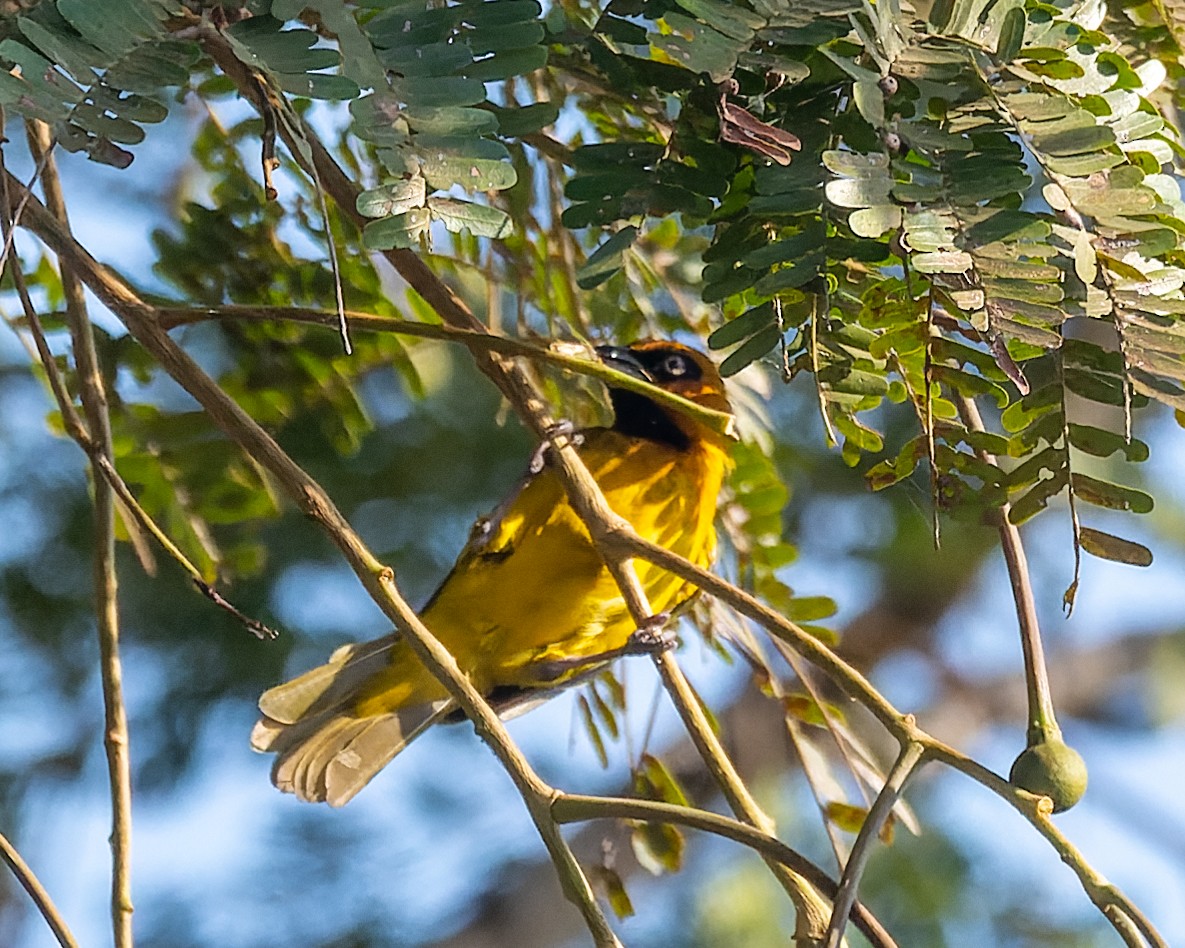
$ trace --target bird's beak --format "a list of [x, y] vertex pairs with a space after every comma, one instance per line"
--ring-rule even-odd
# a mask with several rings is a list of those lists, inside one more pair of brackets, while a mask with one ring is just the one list
[[641, 380], [653, 383], [654, 379], [650, 375], [634, 353], [629, 348], [620, 346], [598, 346], [595, 350], [599, 358], [605, 365]]

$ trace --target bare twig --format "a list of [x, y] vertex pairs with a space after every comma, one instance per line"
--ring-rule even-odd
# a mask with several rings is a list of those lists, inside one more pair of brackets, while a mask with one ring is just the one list
[[[108, 762], [112, 815], [112, 916], [115, 948], [132, 947], [131, 835], [132, 830], [131, 773], [127, 716], [123, 695], [115, 553], [115, 497], [99, 466], [93, 465], [95, 544], [95, 589], [105, 721], [105, 745]], [[60, 268], [81, 398], [91, 437], [101, 455], [112, 463], [114, 456], [106, 395], [82, 286], [70, 267], [63, 263]], [[42, 179], [47, 207], [68, 234], [66, 206], [52, 153], [53, 142], [47, 125], [33, 121], [27, 128], [30, 148], [44, 168]], [[35, 315], [18, 265], [11, 268], [25, 311]]]
[[[540, 779], [512, 741], [497, 716], [438, 640], [431, 634], [397, 590], [392, 571], [373, 556], [320, 486], [286, 455], [276, 442], [179, 348], [155, 320], [155, 312], [72, 238], [38, 201], [29, 200], [25, 223], [72, 269], [77, 272], [164, 369], [206, 410], [212, 421], [270, 473], [293, 502], [328, 534], [367, 590], [430, 671], [438, 678], [474, 723], [477, 733], [489, 744], [519, 790], [556, 867], [566, 896], [580, 909], [597, 946], [616, 946], [620, 944], [598, 904], [586, 877], [550, 815], [550, 802], [555, 791]], [[8, 176], [10, 190], [21, 186]]]
[[[552, 810], [558, 822], [567, 823], [602, 818], [614, 818], [681, 825], [729, 839], [751, 848], [766, 858], [777, 862], [807, 879], [826, 897], [835, 898], [840, 887], [821, 868], [777, 839], [764, 834], [743, 822], [699, 809], [662, 802], [629, 798], [601, 797], [562, 793], [555, 800]], [[876, 948], [894, 948], [896, 943], [871, 912], [858, 901], [849, 906], [849, 918]]]
[[858, 887], [872, 850], [872, 844], [891, 813], [905, 785], [923, 758], [924, 749], [921, 744], [909, 742], [902, 750], [885, 783], [865, 818], [842, 872], [837, 892], [834, 897], [833, 911], [828, 926], [824, 948], [838, 948], [842, 940], [845, 926], [852, 908], [856, 902]]
[[78, 948], [78, 943], [45, 888], [11, 843], [4, 835], [0, 833], [0, 859], [7, 864], [17, 879], [32, 899], [61, 948]]
[[[1018, 528], [1008, 517], [1009, 506], [1005, 504], [999, 511], [999, 534], [1018, 616], [1028, 703], [1028, 720], [1027, 741], [1031, 745], [1060, 737], [1061, 732], [1056, 720], [1035, 603], [1026, 557]], [[955, 403], [967, 429], [981, 432], [986, 430], [974, 399], [955, 393]], [[982, 460], [995, 466], [996, 458], [983, 451], [978, 451]]]
[[[664, 406], [683, 413], [719, 434], [731, 435], [735, 425], [733, 415], [699, 405], [666, 390], [612, 368], [597, 360], [584, 358], [569, 351], [572, 347], [554, 348], [490, 333], [448, 325], [412, 321], [347, 310], [344, 315], [350, 327], [357, 330], [383, 332], [458, 342], [473, 350], [492, 352], [507, 356], [524, 357], [597, 379], [614, 386], [642, 394]], [[302, 307], [227, 305], [215, 307], [160, 307], [155, 310], [158, 321], [166, 329], [212, 320], [274, 321], [285, 320], [331, 328], [336, 326], [337, 314]]]

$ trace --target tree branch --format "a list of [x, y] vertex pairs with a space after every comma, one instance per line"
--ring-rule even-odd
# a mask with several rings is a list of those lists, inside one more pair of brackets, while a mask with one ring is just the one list
[[[599, 361], [572, 353], [584, 348], [575, 345], [545, 346], [495, 334], [484, 329], [476, 331], [445, 324], [426, 323], [347, 310], [344, 315], [351, 329], [389, 333], [457, 342], [474, 351], [491, 352], [506, 356], [527, 358], [599, 380], [608, 385], [636, 392], [696, 420], [718, 434], [731, 435], [736, 426], [732, 414], [705, 407], [643, 380], [614, 369]], [[234, 305], [213, 307], [156, 307], [156, 319], [166, 329], [210, 321], [290, 321], [327, 328], [338, 328], [338, 314], [299, 307]]]
[[[98, 465], [93, 463], [91, 480], [94, 491], [95, 561], [94, 572], [105, 724], [104, 741], [108, 762], [112, 815], [111, 849], [113, 862], [111, 908], [115, 948], [131, 948], [133, 941], [132, 923], [131, 856], [132, 815], [129, 734], [123, 691], [119, 638], [118, 587], [115, 563], [115, 495]], [[70, 267], [62, 264], [60, 271], [81, 399], [91, 437], [99, 454], [113, 465], [114, 455], [107, 400], [82, 286]], [[69, 234], [66, 206], [52, 152], [53, 143], [48, 127], [39, 121], [27, 124], [29, 146], [39, 164], [44, 163], [42, 181], [48, 210]], [[19, 265], [12, 269], [24, 307], [32, 310]]]
[[[1008, 518], [1009, 505], [1005, 504], [999, 511], [999, 534], [1018, 617], [1028, 700], [1028, 719], [1027, 740], [1030, 746], [1052, 739], [1060, 739], [1061, 732], [1056, 720], [1033, 592], [1026, 558], [1018, 527]], [[961, 416], [968, 430], [983, 432], [985, 428], [977, 404], [967, 396], [952, 393]], [[984, 451], [978, 451], [979, 458], [996, 467], [996, 458]]]
[[31, 898], [53, 934], [61, 948], [78, 948], [78, 943], [47, 892], [37, 877], [5, 836], [0, 832], [0, 859], [6, 863]]
[[[613, 818], [680, 825], [699, 830], [748, 846], [767, 860], [775, 861], [805, 878], [827, 898], [835, 899], [840, 890], [835, 881], [815, 864], [779, 840], [763, 833], [743, 822], [698, 809], [662, 802], [630, 798], [590, 796], [562, 793], [553, 801], [552, 812], [559, 823], [569, 823], [595, 819]], [[859, 930], [878, 948], [895, 948], [896, 943], [871, 912], [854, 899], [846, 911]]]
[[826, 937], [825, 948], [838, 948], [842, 940], [845, 926], [852, 908], [856, 902], [858, 887], [872, 850], [872, 845], [900, 797], [905, 785], [923, 759], [924, 747], [912, 741], [903, 748], [876, 799], [866, 815], [842, 872]]
[[[489, 745], [516, 784], [559, 873], [566, 896], [578, 906], [598, 946], [620, 945], [598, 904], [585, 875], [549, 814], [550, 801], [555, 792], [538, 777], [509, 737], [496, 714], [473, 687], [451, 655], [429, 631], [399, 593], [391, 570], [373, 556], [319, 485], [294, 463], [272, 438], [175, 344], [155, 319], [153, 309], [138, 298], [130, 288], [99, 263], [63, 229], [36, 199], [28, 201], [24, 221], [59, 257], [63, 265], [72, 268], [158, 362], [203, 407], [217, 426], [274, 476], [283, 490], [336, 544], [368, 592], [474, 724], [478, 734]], [[21, 196], [20, 183], [7, 175], [11, 202]]]

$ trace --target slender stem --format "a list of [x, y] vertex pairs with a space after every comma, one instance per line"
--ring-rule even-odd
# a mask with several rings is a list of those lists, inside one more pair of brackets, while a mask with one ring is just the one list
[[[999, 533], [1018, 618], [1022, 648], [1028, 707], [1027, 742], [1030, 746], [1060, 737], [1061, 732], [1056, 720], [1033, 592], [1026, 558], [1018, 527], [1008, 518], [1009, 505], [1005, 504], [999, 511]], [[961, 418], [968, 430], [983, 432], [985, 428], [978, 407], [972, 398], [956, 394], [955, 399]], [[978, 451], [982, 460], [994, 465], [997, 460], [985, 451]]]
[[[538, 777], [508, 735], [497, 716], [440, 642], [429, 632], [397, 590], [392, 571], [372, 555], [319, 484], [307, 475], [251, 417], [218, 386], [168, 335], [155, 319], [154, 310], [70, 237], [38, 201], [28, 201], [25, 222], [69, 266], [74, 269], [166, 371], [205, 409], [213, 422], [271, 475], [295, 504], [324, 530], [339, 549], [368, 592], [470, 719], [515, 782], [556, 867], [566, 896], [578, 906], [598, 947], [620, 945], [596, 900], [588, 880], [550, 815], [550, 803], [555, 791]], [[8, 175], [9, 188], [21, 186]]]
[[902, 749], [881, 790], [866, 816], [842, 872], [824, 944], [826, 948], [838, 948], [851, 910], [856, 901], [859, 883], [872, 851], [872, 845], [899, 799], [905, 785], [923, 759], [924, 747], [920, 743], [910, 742]]
[[[749, 847], [766, 859], [775, 861], [807, 879], [825, 896], [833, 899], [839, 890], [836, 882], [814, 863], [776, 838], [767, 835], [746, 823], [710, 812], [669, 803], [631, 798], [601, 797], [562, 793], [553, 801], [552, 812], [558, 822], [567, 823], [603, 818], [638, 820], [684, 826], [717, 835]], [[849, 906], [850, 919], [873, 945], [879, 948], [893, 948], [896, 943], [871, 912], [858, 901]]]
[[53, 934], [61, 948], [78, 948], [78, 943], [57, 908], [52, 899], [32, 870], [5, 836], [0, 833], [0, 858], [10, 869], [31, 898]]
[[[597, 379], [615, 387], [636, 392], [696, 420], [718, 434], [731, 435], [736, 421], [731, 414], [702, 406], [652, 384], [571, 351], [581, 352], [580, 347], [570, 346], [552, 348], [487, 332], [470, 330], [449, 325], [418, 322], [346, 310], [344, 315], [350, 328], [458, 342], [473, 350], [498, 353], [507, 356], [524, 357]], [[284, 320], [336, 329], [338, 316], [334, 313], [298, 307], [272, 306], [226, 305], [215, 307], [162, 307], [155, 310], [160, 324], [167, 329], [213, 320], [273, 321]]]
[[[111, 907], [115, 948], [129, 948], [133, 945], [131, 871], [132, 804], [128, 722], [123, 694], [119, 638], [118, 589], [115, 562], [115, 503], [113, 491], [98, 464], [93, 464], [95, 551], [94, 573], [105, 724], [104, 742], [107, 756], [112, 812], [111, 848], [113, 861]], [[91, 436], [100, 455], [112, 464], [114, 456], [107, 401], [82, 285], [68, 265], [61, 265], [60, 271], [82, 403]], [[66, 206], [52, 152], [53, 144], [49, 129], [43, 122], [30, 122], [27, 127], [29, 145], [39, 164], [44, 163], [42, 179], [47, 209], [69, 233]], [[26, 309], [32, 309], [17, 266], [12, 269]]]
[[[707, 719], [696, 695], [670, 652], [664, 652], [655, 656], [654, 661], [664, 684], [690, 736], [706, 766], [721, 789], [730, 807], [739, 818], [767, 836], [775, 837], [777, 826], [754, 799]], [[794, 902], [798, 915], [796, 936], [806, 939], [806, 944], [814, 944], [831, 909], [819, 894], [811, 881], [794, 867], [766, 858], [767, 863]]]

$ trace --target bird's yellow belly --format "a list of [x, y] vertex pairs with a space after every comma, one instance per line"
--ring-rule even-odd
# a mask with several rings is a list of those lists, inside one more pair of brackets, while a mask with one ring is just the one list
[[[502, 685], [531, 687], [556, 683], [555, 662], [594, 656], [623, 646], [636, 628], [616, 584], [597, 553], [582, 522], [567, 503], [557, 477], [549, 469], [527, 484], [503, 515], [487, 542], [467, 551], [422, 616], [427, 626], [446, 646], [482, 693]], [[715, 445], [682, 451], [609, 433], [580, 452], [612, 509], [629, 521], [641, 536], [705, 567], [715, 554], [714, 515], [726, 458]], [[406, 648], [396, 649], [392, 665], [365, 688], [357, 710], [367, 714], [444, 697], [444, 691]], [[689, 598], [693, 590], [679, 578], [640, 559], [634, 563], [653, 613], [670, 612]]]

